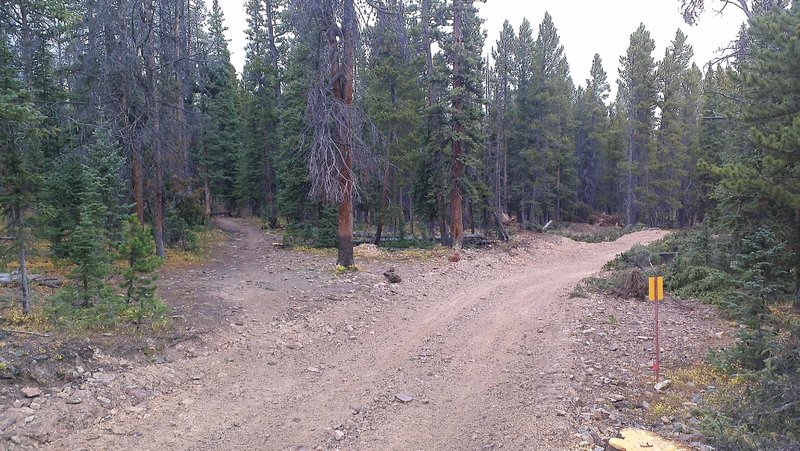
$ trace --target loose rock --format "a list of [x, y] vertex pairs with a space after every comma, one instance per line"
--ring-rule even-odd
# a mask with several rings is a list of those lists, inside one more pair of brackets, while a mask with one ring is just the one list
[[21, 391], [27, 398], [34, 398], [40, 396], [42, 392], [39, 388], [33, 387], [25, 387], [21, 389]]
[[659, 382], [654, 386], [655, 390], [659, 392], [663, 391], [667, 389], [671, 386], [672, 382], [670, 379], [666, 379]]

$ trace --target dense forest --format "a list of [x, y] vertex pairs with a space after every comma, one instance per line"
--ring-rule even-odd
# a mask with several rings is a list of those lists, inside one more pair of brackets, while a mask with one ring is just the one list
[[218, 0], [207, 5], [201, 0], [14, 0], [0, 2], [0, 207], [5, 221], [0, 231], [1, 256], [19, 270], [24, 312], [29, 310], [26, 258], [43, 249], [72, 268], [69, 286], [57, 295], [63, 308], [78, 309], [98, 305], [115, 290], [106, 283], [111, 274], [121, 270], [123, 299], [143, 304], [153, 299], [152, 275], [171, 246], [190, 246], [197, 230], [216, 214], [259, 216], [269, 228], [284, 227], [288, 242], [338, 248], [337, 265], [352, 267], [354, 235], [378, 244], [386, 240], [438, 240], [459, 252], [467, 231], [508, 240], [508, 224], [535, 230], [550, 222], [585, 222], [599, 213], [620, 218], [624, 225], [693, 229], [678, 242], [680, 267], [668, 282], [674, 291], [697, 297], [711, 296], [750, 327], [735, 367], [755, 373], [762, 398], [774, 401], [750, 413], [757, 426], [776, 431], [800, 408], [797, 391], [785, 387], [800, 387], [799, 327], [788, 306], [800, 309], [800, 3], [778, 0], [683, 2], [684, 18], [691, 24], [703, 8], [732, 6], [725, 14], [741, 14], [747, 21], [720, 60], [699, 68], [686, 35], [678, 29], [663, 55], [654, 54], [656, 46], [645, 24], [632, 31], [618, 74], [608, 75], [598, 54], [593, 58], [590, 79], [573, 80], [554, 20], [547, 13], [537, 26], [525, 18], [517, 29], [506, 23], [487, 56], [481, 17], [472, 0], [247, 0], [246, 61], [241, 75], [232, 66], [224, 16]]

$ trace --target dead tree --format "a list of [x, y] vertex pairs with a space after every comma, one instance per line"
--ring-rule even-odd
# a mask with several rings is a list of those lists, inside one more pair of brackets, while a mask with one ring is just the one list
[[461, 158], [463, 150], [462, 136], [464, 132], [464, 126], [459, 119], [462, 115], [464, 107], [463, 91], [465, 86], [465, 82], [462, 70], [462, 63], [461, 58], [464, 52], [463, 33], [463, 0], [453, 0], [453, 26], [454, 54], [452, 66], [452, 83], [453, 89], [457, 94], [453, 99], [454, 121], [452, 125], [453, 138], [452, 143], [452, 179], [451, 202], [451, 222], [452, 244], [455, 249], [459, 250], [463, 244], [463, 202], [461, 186], [461, 180], [463, 171]]
[[[357, 26], [354, 0], [335, 0], [313, 1], [297, 0], [298, 9], [317, 20], [323, 26], [319, 42], [322, 58], [319, 65], [316, 82], [309, 91], [306, 116], [311, 128], [309, 168], [313, 195], [338, 204], [338, 253], [337, 264], [346, 267], [353, 266], [353, 196], [355, 185], [353, 165], [354, 132], [353, 127], [353, 107], [355, 51]], [[298, 30], [302, 33], [310, 30]]]

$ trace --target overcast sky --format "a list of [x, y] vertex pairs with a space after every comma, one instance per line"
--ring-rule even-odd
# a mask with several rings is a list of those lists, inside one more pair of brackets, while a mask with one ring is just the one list
[[[660, 60], [679, 27], [686, 33], [695, 51], [695, 62], [702, 67], [715, 56], [718, 49], [733, 40], [745, 16], [739, 11], [730, 7], [722, 17], [713, 11], [707, 11], [700, 20], [700, 24], [690, 27], [683, 22], [680, 12], [680, 0], [489, 0], [485, 3], [478, 3], [480, 14], [485, 20], [484, 27], [488, 33], [486, 43], [486, 53], [495, 44], [504, 21], [509, 20], [516, 30], [525, 16], [533, 25], [534, 39], [546, 11], [551, 14], [557, 28], [569, 62], [572, 76], [576, 84], [584, 85], [589, 75], [593, 54], [599, 53], [613, 87], [616, 81], [619, 57], [628, 49], [630, 34], [634, 32], [640, 23], [644, 23], [656, 43], [655, 59]], [[225, 15], [234, 66], [240, 71], [244, 62], [244, 55], [246, 19], [243, 0], [223, 0], [221, 2]]]

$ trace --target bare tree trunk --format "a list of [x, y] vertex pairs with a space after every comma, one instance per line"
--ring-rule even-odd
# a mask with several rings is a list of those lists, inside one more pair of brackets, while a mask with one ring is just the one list
[[414, 223], [415, 219], [414, 214], [414, 204], [413, 195], [409, 195], [408, 197], [409, 207], [409, 218], [410, 230], [410, 234], [413, 239], [415, 232]]
[[276, 228], [278, 223], [275, 206], [274, 205], [274, 195], [272, 187], [272, 174], [271, 159], [268, 142], [268, 133], [265, 133], [264, 141], [264, 183], [266, 202], [267, 217], [270, 228]]
[[22, 208], [18, 206], [12, 207], [12, 217], [13, 227], [15, 230], [14, 237], [16, 241], [18, 249], [20, 280], [20, 284], [22, 300], [22, 311], [26, 316], [30, 310], [30, 298], [29, 279], [27, 267], [26, 248], [26, 240], [24, 234], [24, 222]]
[[431, 0], [423, 0], [422, 11], [423, 41], [423, 46], [425, 47], [426, 57], [426, 74], [428, 93], [428, 106], [432, 106], [436, 99], [436, 90], [433, 81], [433, 73], [434, 71], [431, 44], [430, 28], [431, 12]]
[[[794, 312], [800, 314], [800, 249], [795, 249], [795, 286], [794, 299], [792, 309]], [[800, 209], [795, 209], [795, 239], [797, 244], [800, 245]]]
[[279, 64], [279, 53], [276, 45], [275, 28], [275, 13], [273, 5], [273, 0], [265, 0], [267, 22], [267, 26], [271, 63], [276, 79], [274, 88], [278, 107], [280, 108], [282, 95], [281, 85], [278, 78]]
[[22, 311], [26, 316], [30, 311], [30, 299], [29, 278], [27, 266], [26, 250], [24, 240], [20, 240], [19, 245], [19, 260], [20, 282], [22, 298]]
[[[340, 174], [339, 179], [341, 195], [338, 211], [338, 257], [337, 264], [346, 267], [354, 266], [353, 243], [353, 207], [352, 203], [353, 185], [352, 112], [348, 109], [338, 127], [338, 136], [339, 140], [337, 144], [341, 157], [339, 164]], [[332, 65], [333, 71], [332, 76], [339, 79], [334, 85], [333, 94], [343, 102], [346, 106], [350, 107], [353, 101], [356, 15], [353, 0], [345, 0], [343, 7], [342, 40], [343, 50], [341, 68], [336, 63]], [[337, 38], [333, 35], [329, 35], [332, 40]]]
[[626, 180], [625, 203], [625, 210], [626, 224], [628, 225], [633, 224], [634, 219], [633, 208], [633, 191], [634, 187], [633, 178], [633, 172], [634, 152], [633, 145], [634, 147], [633, 126], [629, 124], [628, 162]]
[[[462, 172], [462, 165], [461, 158], [463, 151], [462, 142], [459, 138], [464, 131], [460, 116], [463, 110], [463, 97], [460, 93], [453, 100], [453, 107], [456, 117], [452, 126], [454, 138], [452, 144], [452, 174], [451, 213], [452, 246], [458, 251], [463, 245], [463, 221], [461, 184]], [[462, 5], [463, 0], [453, 0], [453, 36], [455, 49], [453, 61], [453, 90], [459, 92], [464, 89], [464, 79], [461, 71], [462, 65], [460, 58], [463, 52]]]
[[204, 202], [204, 211], [206, 216], [210, 217], [212, 213], [212, 206], [211, 201], [212, 197], [211, 195], [209, 182], [208, 169], [207, 165], [203, 165], [203, 180]]
[[556, 190], [555, 218], [558, 222], [562, 220], [561, 208], [561, 204], [562, 198], [561, 200], [562, 192], [561, 187], [562, 187], [561, 183], [561, 179], [562, 171], [561, 164], [560, 162], [557, 170], [556, 179]]
[[468, 202], [469, 220], [470, 226], [470, 230], [473, 235], [475, 234], [475, 229], [474, 208], [474, 203], [472, 199], [470, 198]]
[[140, 143], [136, 142], [132, 146], [131, 164], [132, 182], [132, 187], [134, 195], [134, 204], [135, 213], [140, 223], [144, 224], [144, 187], [143, 164], [143, 160]]
[[389, 192], [390, 168], [389, 162], [387, 160], [384, 164], [384, 170], [382, 194], [380, 209], [377, 216], [376, 234], [374, 242], [375, 245], [380, 245], [383, 229], [384, 216], [386, 215], [386, 209], [388, 208]]
[[154, 199], [154, 231], [156, 246], [156, 255], [160, 257], [165, 257], [164, 226], [164, 193], [163, 156], [160, 135], [160, 124], [157, 118], [154, 124], [154, 129], [156, 132], [154, 151], [155, 171], [155, 183], [153, 195]]
[[142, 7], [143, 14], [142, 19], [149, 30], [142, 49], [145, 66], [145, 74], [147, 82], [146, 98], [148, 117], [148, 123], [152, 132], [152, 146], [155, 175], [152, 192], [154, 213], [154, 234], [157, 255], [162, 257], [165, 255], [164, 234], [163, 173], [163, 158], [162, 139], [160, 127], [160, 110], [158, 104], [158, 88], [156, 80], [156, 71], [155, 44], [153, 40], [156, 33], [154, 17], [154, 6], [150, 0]]

